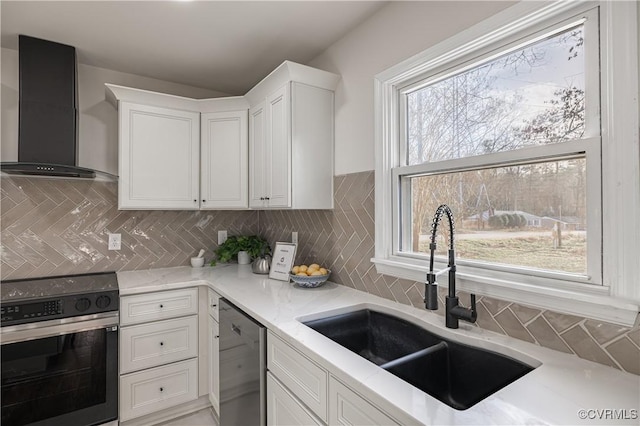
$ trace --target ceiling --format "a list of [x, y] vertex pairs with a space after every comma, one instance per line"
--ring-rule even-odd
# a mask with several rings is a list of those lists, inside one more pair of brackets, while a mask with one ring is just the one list
[[307, 63], [388, 2], [384, 1], [113, 1], [4, 1], [0, 2], [2, 48], [17, 49], [17, 34], [23, 34], [76, 46], [79, 63], [215, 90], [232, 95], [243, 94], [285, 60]]

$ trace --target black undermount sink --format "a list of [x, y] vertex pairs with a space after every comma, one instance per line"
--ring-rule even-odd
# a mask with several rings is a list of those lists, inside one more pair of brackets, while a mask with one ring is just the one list
[[303, 322], [309, 327], [381, 367], [405, 381], [453, 408], [460, 410], [465, 410], [533, 370], [530, 366], [505, 355], [459, 343], [432, 333], [415, 324], [387, 314], [366, 309], [321, 319]]

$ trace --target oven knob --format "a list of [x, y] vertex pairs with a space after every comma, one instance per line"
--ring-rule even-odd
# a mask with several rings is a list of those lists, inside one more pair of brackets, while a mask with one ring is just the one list
[[76, 301], [75, 308], [78, 312], [82, 312], [88, 310], [91, 304], [91, 301], [87, 298], [81, 298]]
[[110, 297], [105, 295], [100, 295], [96, 300], [96, 306], [101, 309], [107, 308], [110, 305], [111, 301]]

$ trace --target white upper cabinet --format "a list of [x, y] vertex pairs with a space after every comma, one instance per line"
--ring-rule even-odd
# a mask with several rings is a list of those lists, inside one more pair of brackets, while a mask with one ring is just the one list
[[127, 102], [122, 102], [119, 109], [119, 157], [119, 209], [199, 209], [199, 163], [200, 129], [198, 112], [176, 110]]
[[250, 207], [260, 209], [276, 208], [311, 209], [333, 209], [334, 115], [334, 89], [339, 77], [334, 74], [289, 62], [285, 62], [249, 92], [246, 96], [250, 104], [249, 143]]
[[252, 117], [250, 134], [251, 138], [250, 150], [251, 164], [250, 174], [252, 178], [250, 187], [252, 208], [286, 208], [291, 207], [291, 152], [289, 115], [290, 105], [290, 96], [289, 83], [269, 96], [265, 102], [261, 103], [250, 111]]
[[264, 204], [265, 194], [267, 194], [268, 186], [264, 180], [266, 175], [265, 168], [266, 164], [265, 157], [271, 153], [266, 144], [266, 120], [265, 101], [249, 109], [249, 141], [251, 139], [249, 161], [249, 169], [252, 171], [249, 175], [249, 202], [251, 207], [260, 207]]
[[248, 104], [244, 97], [233, 97], [199, 100], [107, 84], [106, 97], [119, 111], [119, 209], [247, 209], [248, 203], [248, 128], [247, 118]]
[[247, 110], [240, 111], [205, 113], [201, 114], [201, 184], [200, 188], [201, 198], [200, 209], [225, 209], [232, 208], [243, 209], [248, 207], [248, 133]]
[[333, 209], [334, 117], [334, 91], [340, 76], [302, 65], [286, 61], [243, 96], [199, 100], [107, 84], [106, 89], [107, 99], [119, 110], [119, 209], [178, 209], [185, 210], [208, 209]]

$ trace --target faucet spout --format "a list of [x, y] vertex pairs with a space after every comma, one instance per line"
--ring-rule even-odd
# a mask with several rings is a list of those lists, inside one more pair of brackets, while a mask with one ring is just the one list
[[[470, 322], [475, 322], [477, 318], [476, 301], [474, 293], [471, 296], [471, 308], [465, 308], [459, 305], [459, 300], [456, 294], [456, 271], [454, 241], [454, 221], [453, 214], [448, 205], [442, 204], [436, 210], [431, 227], [431, 231], [429, 272], [427, 273], [425, 285], [425, 296], [424, 300], [426, 309], [433, 310], [438, 310], [437, 287], [437, 277], [446, 272], [448, 273], [448, 295], [446, 298], [446, 326], [450, 328], [458, 328], [460, 319]], [[438, 272], [434, 272], [434, 256], [437, 248], [436, 243], [437, 229], [441, 221], [443, 215], [446, 215], [448, 220], [450, 233], [449, 238], [448, 263], [448, 267]]]

